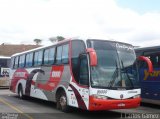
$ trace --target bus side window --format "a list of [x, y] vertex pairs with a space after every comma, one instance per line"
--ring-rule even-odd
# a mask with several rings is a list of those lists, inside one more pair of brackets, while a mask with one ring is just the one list
[[33, 63], [33, 53], [28, 53], [26, 56], [26, 65], [24, 66], [28, 67], [31, 67]]
[[11, 61], [9, 68], [10, 66], [13, 70], [14, 66], [14, 62], [15, 58], [13, 57], [12, 56]]
[[62, 60], [62, 46], [58, 46], [57, 49], [56, 58], [56, 62], [57, 64], [61, 64]]
[[80, 56], [80, 60], [79, 73], [79, 84], [86, 85], [90, 84], [89, 83], [89, 77], [88, 73], [89, 75], [88, 68], [88, 63], [87, 56], [88, 55], [84, 54]]
[[21, 55], [19, 61], [19, 67], [22, 68], [24, 67], [25, 61], [25, 55]]
[[18, 68], [19, 56], [16, 56], [14, 62], [14, 68]]
[[41, 49], [40, 51], [36, 51], [34, 54], [34, 66], [38, 66], [42, 65], [42, 61], [43, 53]]
[[55, 56], [55, 48], [50, 48], [49, 51], [48, 63], [51, 64], [55, 63], [54, 62]]
[[69, 49], [69, 45], [67, 44], [65, 45], [63, 45], [62, 58], [62, 63], [66, 64], [67, 63], [69, 62], [68, 57], [69, 59], [69, 51], [68, 53]]
[[54, 62], [55, 50], [55, 48], [48, 48], [50, 49], [45, 49], [44, 54], [44, 64], [46, 65], [50, 64], [51, 66]]
[[49, 49], [45, 49], [44, 54], [44, 63], [45, 65], [48, 64], [49, 56]]

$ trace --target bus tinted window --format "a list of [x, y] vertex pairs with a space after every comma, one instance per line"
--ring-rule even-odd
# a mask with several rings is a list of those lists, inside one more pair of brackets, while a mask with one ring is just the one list
[[83, 41], [78, 40], [76, 41], [72, 41], [72, 52], [71, 50], [72, 54], [72, 62], [71, 60], [72, 64], [72, 70], [74, 77], [74, 78], [78, 83], [79, 81], [79, 76], [78, 71], [79, 73], [78, 68], [78, 59], [80, 54], [85, 52], [85, 45]]
[[32, 64], [33, 60], [33, 53], [30, 53], [26, 55], [26, 67], [31, 67], [33, 63]]
[[24, 67], [25, 61], [25, 55], [21, 55], [19, 61], [19, 66], [20, 68]]
[[44, 52], [44, 64], [48, 64], [49, 56], [49, 49], [46, 49]]
[[49, 51], [48, 63], [51, 64], [55, 63], [54, 62], [55, 52], [55, 48], [50, 48]]
[[[160, 52], [144, 52], [144, 56], [148, 57], [151, 61], [153, 65], [154, 68], [158, 68], [160, 64]], [[142, 62], [144, 63], [141, 63], [140, 67], [141, 66], [146, 68], [147, 66], [146, 62]]]
[[65, 45], [63, 45], [62, 60], [62, 63], [68, 63], [69, 51], [68, 53], [69, 49], [69, 45], [67, 44]]
[[16, 57], [15, 58], [14, 68], [18, 68], [18, 63], [19, 57], [18, 56]]
[[54, 63], [55, 49], [56, 48], [49, 48], [51, 49], [46, 49], [44, 52], [44, 64], [53, 64]]
[[42, 58], [43, 54], [42, 50], [40, 51], [35, 52], [34, 57], [34, 66], [38, 66], [42, 64]]
[[57, 48], [56, 61], [56, 63], [59, 63], [57, 64], [61, 63], [62, 55], [62, 46], [60, 46], [58, 47]]
[[14, 68], [14, 58], [12, 56], [11, 61], [11, 68]]

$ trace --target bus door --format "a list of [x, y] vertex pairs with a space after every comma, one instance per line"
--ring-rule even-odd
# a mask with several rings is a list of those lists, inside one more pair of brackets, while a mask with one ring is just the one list
[[69, 105], [76, 107], [78, 107], [82, 109], [87, 109], [89, 104], [89, 72], [88, 59], [88, 55], [86, 54], [81, 54], [79, 57], [78, 65], [77, 70], [77, 78], [76, 78], [78, 85], [72, 84], [70, 86], [72, 90], [72, 92], [69, 92], [69, 99], [70, 97], [69, 101]]

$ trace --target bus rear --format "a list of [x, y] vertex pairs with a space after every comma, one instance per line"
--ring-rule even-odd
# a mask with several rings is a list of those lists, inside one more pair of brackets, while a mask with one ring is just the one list
[[0, 87], [7, 87], [8, 89], [9, 85], [9, 71], [10, 61], [10, 57], [0, 56]]

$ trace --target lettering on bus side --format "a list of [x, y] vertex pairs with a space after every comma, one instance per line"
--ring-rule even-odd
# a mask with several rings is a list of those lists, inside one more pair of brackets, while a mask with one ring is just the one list
[[25, 77], [26, 73], [27, 72], [15, 72], [14, 77]]
[[150, 77], [154, 77], [158, 78], [159, 75], [160, 77], [160, 71], [154, 71], [151, 73], [150, 73], [146, 70], [144, 70], [144, 80], [147, 80], [149, 76]]
[[52, 71], [52, 77], [55, 78], [60, 78], [61, 74], [61, 71]]

